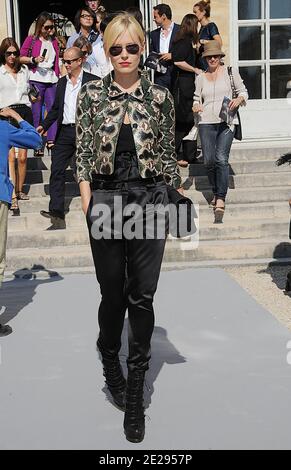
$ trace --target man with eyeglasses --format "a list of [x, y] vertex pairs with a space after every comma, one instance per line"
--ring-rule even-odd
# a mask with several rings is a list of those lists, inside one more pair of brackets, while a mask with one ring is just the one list
[[65, 171], [74, 159], [76, 147], [75, 143], [76, 139], [75, 118], [77, 97], [82, 85], [88, 82], [100, 78], [87, 72], [82, 69], [83, 59], [83, 54], [81, 50], [75, 46], [66, 50], [63, 57], [63, 63], [68, 73], [59, 80], [57, 88], [55, 101], [51, 110], [37, 130], [41, 135], [46, 132], [53, 123], [57, 121], [57, 131], [55, 143], [52, 152], [52, 159], [50, 183], [50, 202], [48, 211], [39, 211], [42, 216], [51, 220], [51, 225], [47, 230], [66, 229], [65, 216]]

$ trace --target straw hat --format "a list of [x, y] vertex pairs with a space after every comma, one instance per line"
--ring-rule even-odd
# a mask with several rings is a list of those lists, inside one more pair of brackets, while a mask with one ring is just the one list
[[221, 49], [219, 42], [215, 40], [209, 40], [204, 46], [204, 51], [202, 55], [203, 59], [204, 58], [208, 56], [213, 56], [215, 55], [223, 57], [225, 56], [224, 52]]

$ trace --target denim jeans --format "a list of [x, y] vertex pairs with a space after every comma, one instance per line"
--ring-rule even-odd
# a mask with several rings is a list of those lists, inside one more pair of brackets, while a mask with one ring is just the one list
[[199, 128], [202, 150], [207, 171], [209, 181], [212, 187], [213, 193], [217, 198], [225, 200], [227, 194], [229, 183], [229, 156], [234, 136], [234, 134], [225, 122], [218, 124], [200, 124]]

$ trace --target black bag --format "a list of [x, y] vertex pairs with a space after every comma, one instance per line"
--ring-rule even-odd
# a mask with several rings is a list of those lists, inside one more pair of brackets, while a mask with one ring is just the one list
[[[238, 125], [235, 125], [234, 138], [241, 141], [243, 136], [242, 135], [242, 128], [240, 115], [238, 110], [237, 112], [237, 116], [239, 123]], [[238, 95], [235, 88], [234, 80], [232, 71], [232, 67], [229, 67], [227, 68], [230, 79], [232, 91], [232, 98], [235, 99], [239, 96]]]
[[40, 92], [38, 88], [33, 84], [31, 84], [30, 87], [28, 94], [31, 101], [32, 97], [33, 98], [37, 99], [40, 95]]
[[169, 203], [172, 207], [170, 209], [169, 231], [172, 236], [178, 238], [189, 236], [195, 234], [197, 230], [194, 220], [197, 216], [194, 205], [191, 199], [188, 198], [179, 193], [176, 189], [171, 186], [167, 185], [167, 189], [168, 193]]

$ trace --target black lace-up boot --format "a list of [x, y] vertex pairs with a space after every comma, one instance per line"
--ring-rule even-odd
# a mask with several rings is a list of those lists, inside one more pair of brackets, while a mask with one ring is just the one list
[[145, 371], [135, 371], [133, 372], [129, 372], [127, 381], [126, 394], [126, 402], [124, 422], [124, 430], [127, 440], [134, 443], [139, 443], [144, 439], [145, 429], [144, 408], [143, 399], [143, 395], [144, 381]]
[[118, 355], [112, 356], [106, 353], [98, 340], [97, 345], [102, 357], [103, 370], [103, 374], [105, 378], [105, 382], [112, 396], [114, 403], [121, 409], [125, 410], [125, 395], [126, 383], [120, 363]]

